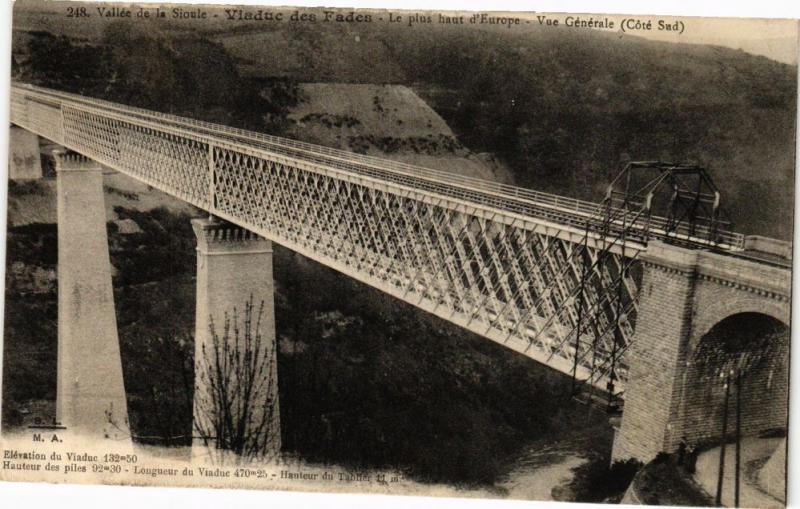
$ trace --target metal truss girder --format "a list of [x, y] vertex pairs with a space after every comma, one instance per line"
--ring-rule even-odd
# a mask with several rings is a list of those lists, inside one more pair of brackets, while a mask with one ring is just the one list
[[[192, 121], [101, 103], [64, 99], [62, 94], [42, 94], [16, 88], [12, 92], [11, 121], [134, 178], [265, 237], [420, 308], [567, 373], [601, 387], [608, 381], [608, 363], [613, 349], [623, 354], [632, 340], [632, 322], [623, 330], [624, 344], [616, 344], [608, 332], [615, 322], [612, 308], [620, 298], [602, 291], [645, 246], [633, 242], [619, 247], [598, 233], [582, 231], [573, 220], [560, 224], [552, 218], [532, 216], [472, 200], [471, 192], [461, 192], [450, 184], [432, 182], [417, 188], [413, 178], [382, 178], [379, 171], [355, 172], [340, 164], [273, 151], [258, 141], [257, 133], [230, 135], [228, 128], [192, 128]], [[591, 286], [584, 289], [593, 322], [578, 329], [577, 296], [585, 263], [592, 268]], [[637, 285], [626, 273], [621, 289], [626, 311], [635, 314]], [[620, 372], [626, 374], [626, 363], [619, 357]], [[603, 249], [607, 257], [601, 260], [596, 254]], [[624, 389], [625, 375], [617, 384]]]

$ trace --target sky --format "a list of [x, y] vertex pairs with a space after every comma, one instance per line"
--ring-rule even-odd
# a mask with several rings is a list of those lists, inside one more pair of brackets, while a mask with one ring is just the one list
[[[614, 29], [597, 29], [619, 33], [621, 37], [632, 35], [653, 40], [677, 43], [710, 44], [743, 50], [752, 54], [764, 56], [783, 63], [796, 65], [798, 56], [798, 21], [790, 19], [776, 19], [730, 18], [687, 16], [681, 17], [652, 15], [598, 14], [554, 13], [548, 17], [558, 18], [563, 24], [568, 16], [575, 18], [602, 20], [606, 18], [614, 22]], [[623, 32], [620, 28], [624, 20], [652, 21], [653, 30], [627, 30]], [[657, 29], [659, 19], [670, 25], [677, 21], [683, 21], [684, 31], [681, 33]], [[538, 13], [517, 13], [518, 16], [534, 20], [545, 11]]]
[[[676, 36], [674, 33], [660, 32], [638, 33], [644, 37], [656, 40], [702, 44], [711, 44], [740, 49], [753, 54], [765, 56], [781, 62], [796, 65], [798, 48], [798, 22], [794, 20], [768, 19], [710, 18], [683, 18], [686, 27], [684, 33]], [[663, 19], [678, 19], [666, 17]]]
[[[681, 0], [666, 2], [641, 1], [633, 4], [612, 0], [604, 0], [600, 2], [578, 2], [570, 0], [554, 1], [530, 1], [434, 0], [363, 0], [359, 2], [354, 0], [179, 0], [183, 3], [206, 4], [239, 4], [284, 6], [288, 4], [312, 6], [324, 5], [344, 7], [356, 4], [371, 8], [391, 8], [412, 11], [426, 9], [437, 11], [488, 11], [501, 9], [506, 12], [515, 11], [512, 15], [531, 19], [535, 24], [537, 14], [548, 13], [563, 20], [568, 16], [602, 18], [607, 17], [615, 21], [615, 26], [611, 31], [619, 33], [621, 37], [631, 35], [659, 41], [718, 45], [768, 57], [783, 63], [797, 65], [798, 51], [798, 21], [791, 19], [752, 18], [753, 13], [760, 16], [772, 15], [800, 16], [800, 7], [797, 14], [768, 10], [769, 0], [748, 3], [750, 8], [755, 4], [764, 5], [764, 9], [737, 11], [735, 1], [726, 6], [729, 10], [708, 10], [715, 2], [693, 2], [701, 6], [690, 8]], [[653, 30], [619, 31], [622, 20], [634, 18], [653, 21]], [[668, 22], [679, 20], [685, 24], [683, 33], [656, 30], [656, 23], [659, 19]], [[604, 12], [662, 13], [661, 15], [598, 14]], [[164, 0], [140, 0], [136, 3], [162, 4]], [[663, 13], [685, 12], [688, 16], [674, 17]], [[562, 14], [565, 12], [594, 12], [594, 14]], [[110, 0], [126, 5], [133, 2], [129, 0]], [[734, 17], [745, 14], [748, 18]]]

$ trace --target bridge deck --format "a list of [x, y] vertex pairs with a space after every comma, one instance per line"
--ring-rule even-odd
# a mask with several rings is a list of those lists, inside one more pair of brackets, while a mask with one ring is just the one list
[[[638, 285], [633, 267], [648, 238], [663, 238], [701, 248], [709, 247], [709, 242], [686, 231], [667, 232], [665, 218], [650, 218], [649, 229], [634, 226], [625, 241], [587, 230], [586, 224], [601, 222], [605, 212], [599, 204], [519, 188], [281, 138], [135, 108], [17, 83], [12, 86], [11, 119], [14, 123], [285, 246], [367, 284], [602, 389], [612, 377], [622, 391], [628, 374], [625, 354], [632, 341], [638, 305]], [[745, 241], [740, 234], [721, 232], [722, 242], [713, 248], [739, 253]]]
[[[562, 196], [380, 158], [207, 122], [147, 110], [25, 84], [14, 84], [15, 88], [31, 90], [41, 97], [50, 97], [57, 102], [66, 101], [159, 124], [163, 128], [171, 128], [180, 133], [189, 132], [255, 148], [346, 171], [409, 186], [421, 190], [465, 200], [500, 210], [584, 229], [587, 221], [600, 223], [605, 214], [604, 206], [598, 203]], [[652, 216], [648, 227], [647, 238], [677, 241], [699, 247], [712, 247], [702, 228], [695, 236], [684, 227], [668, 232], [666, 218]], [[720, 242], [713, 246], [717, 249], [738, 252], [744, 247], [744, 236], [735, 232], [719, 231]]]

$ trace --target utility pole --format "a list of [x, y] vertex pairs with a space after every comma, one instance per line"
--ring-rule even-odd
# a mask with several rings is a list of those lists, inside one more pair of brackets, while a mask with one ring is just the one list
[[[571, 396], [576, 397], [576, 390], [577, 386], [576, 381], [579, 361], [580, 343], [585, 301], [585, 287], [588, 277], [588, 270], [591, 263], [591, 258], [586, 259], [588, 251], [588, 240], [590, 228], [589, 222], [587, 220], [584, 237], [583, 246], [580, 257], [582, 264], [582, 273], [579, 294], [579, 303], [576, 332], [574, 360], [572, 375]], [[593, 372], [589, 374], [589, 381], [591, 384], [591, 378], [594, 374]]]
[[725, 379], [725, 385], [724, 383], [725, 392], [723, 409], [722, 430], [721, 446], [719, 460], [717, 489], [715, 501], [716, 506], [721, 507], [722, 492], [724, 473], [724, 467], [726, 447], [726, 442], [727, 424], [730, 383], [731, 378], [729, 372], [724, 375]]
[[741, 454], [741, 394], [742, 376], [741, 369], [738, 369], [736, 375], [736, 420], [735, 437], [736, 441], [735, 452], [735, 498], [734, 507], [740, 507], [740, 476]]

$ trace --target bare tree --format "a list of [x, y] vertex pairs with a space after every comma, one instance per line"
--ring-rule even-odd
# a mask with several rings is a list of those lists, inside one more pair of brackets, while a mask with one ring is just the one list
[[241, 324], [239, 312], [234, 306], [232, 314], [225, 313], [222, 335], [218, 335], [212, 318], [210, 322], [210, 344], [201, 344], [199, 356], [195, 361], [196, 379], [194, 406], [194, 424], [195, 432], [205, 445], [220, 450], [219, 458], [225, 458], [224, 451], [235, 454], [235, 461], [250, 460], [269, 460], [278, 455], [280, 447], [280, 434], [277, 383], [275, 342], [273, 337], [263, 335], [264, 302], [255, 310], [252, 295], [245, 305]]

